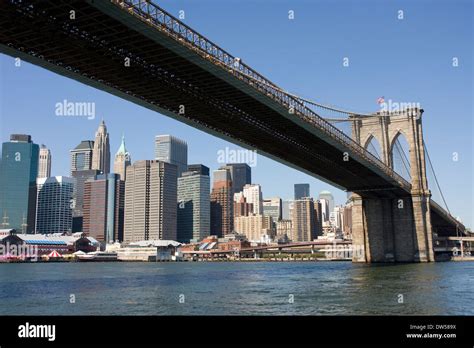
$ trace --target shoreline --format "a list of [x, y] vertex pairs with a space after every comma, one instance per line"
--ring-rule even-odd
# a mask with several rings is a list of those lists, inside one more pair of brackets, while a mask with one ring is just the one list
[[16, 261], [18, 260], [4, 261], [0, 262], [0, 264], [8, 264], [12, 263], [16, 264], [23, 263], [27, 264], [48, 263], [118, 263], [122, 262], [145, 263], [190, 263], [198, 263], [202, 262], [217, 263], [227, 262], [231, 263], [236, 262], [305, 262], [345, 261], [353, 261], [350, 259], [345, 258], [331, 259], [321, 258], [307, 259], [285, 258], [281, 259], [265, 258], [260, 258], [256, 259], [252, 258], [245, 258], [241, 259], [204, 259], [192, 260], [188, 259], [176, 260], [139, 260], [135, 259], [125, 260], [80, 260], [76, 259], [72, 260], [48, 260], [26, 261]]

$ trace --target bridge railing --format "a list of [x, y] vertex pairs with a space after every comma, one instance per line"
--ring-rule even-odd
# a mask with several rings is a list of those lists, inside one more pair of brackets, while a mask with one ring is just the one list
[[343, 132], [322, 118], [312, 110], [301, 100], [285, 92], [276, 85], [242, 62], [240, 58], [235, 57], [186, 25], [176, 18], [149, 0], [109, 0], [113, 3], [125, 9], [130, 13], [139, 16], [142, 20], [173, 37], [184, 45], [198, 52], [205, 58], [225, 68], [230, 73], [237, 77], [276, 101], [289, 110], [293, 110], [294, 114], [346, 146], [354, 153], [363, 158], [392, 178], [401, 186], [407, 190], [411, 189], [411, 184], [376, 157]]

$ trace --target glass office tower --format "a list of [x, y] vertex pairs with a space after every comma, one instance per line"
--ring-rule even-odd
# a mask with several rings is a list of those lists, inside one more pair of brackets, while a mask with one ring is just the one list
[[178, 180], [178, 211], [177, 234], [179, 242], [189, 243], [191, 241], [199, 241], [210, 235], [210, 177], [201, 173], [209, 173], [209, 168], [202, 166], [200, 171], [192, 171], [184, 172]]
[[183, 172], [187, 171], [187, 143], [180, 139], [170, 135], [157, 135], [155, 138], [155, 160], [158, 160], [176, 165], [177, 167], [177, 177], [180, 177]]
[[71, 205], [75, 183], [75, 179], [62, 176], [55, 176], [57, 177], [41, 178], [37, 179], [37, 188], [38, 192], [37, 197], [36, 228], [36, 233], [44, 234], [59, 233], [68, 233], [72, 232], [72, 210]]
[[12, 134], [9, 142], [2, 143], [2, 156], [0, 164], [0, 228], [7, 229], [15, 229], [20, 232], [27, 233], [33, 233], [35, 229], [36, 201], [36, 179], [38, 171], [39, 151], [39, 146], [33, 143], [30, 135], [16, 134]]
[[310, 185], [305, 183], [301, 183], [303, 184], [294, 184], [294, 198], [295, 200], [299, 200], [308, 197], [310, 197]]

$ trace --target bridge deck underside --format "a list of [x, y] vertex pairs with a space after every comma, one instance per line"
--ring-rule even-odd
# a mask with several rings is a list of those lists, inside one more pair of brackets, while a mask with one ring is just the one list
[[[190, 50], [185, 54], [179, 54], [169, 48], [176, 40], [157, 30], [152, 39], [136, 29], [144, 23], [124, 12], [128, 25], [85, 1], [23, 1], [0, 1], [0, 44], [7, 54], [17, 53], [20, 57], [60, 74], [101, 89], [172, 117], [207, 132], [246, 147], [255, 149], [274, 159], [365, 197], [394, 197], [407, 196], [407, 192], [366, 165], [355, 160], [344, 161], [344, 150], [336, 147], [296, 122], [296, 115], [286, 115], [279, 112], [277, 103], [268, 97], [268, 104], [254, 98], [255, 89], [250, 86], [244, 90], [216, 76], [215, 72], [193, 63], [189, 58], [198, 54]], [[178, 113], [183, 104], [186, 110], [184, 116]], [[75, 19], [70, 19], [70, 10], [75, 10]], [[130, 57], [130, 67], [125, 66], [126, 57]], [[108, 1], [102, 1], [108, 6], [113, 7]]]
[[[71, 67], [81, 80], [85, 78], [101, 82], [106, 90], [116, 89], [153, 106], [167, 110], [180, 120], [193, 123], [200, 129], [224, 136], [268, 154], [350, 190], [360, 190], [362, 195], [397, 195], [397, 188], [360, 163], [354, 160], [344, 161], [343, 151], [337, 149], [287, 118], [238, 89], [153, 40], [126, 26], [83, 1], [58, 2], [54, 1], [43, 1], [28, 9], [24, 0], [21, 7], [2, 2], [0, 22], [0, 43], [19, 50], [23, 47], [25, 53], [34, 55], [52, 63], [60, 68]], [[76, 19], [70, 21], [68, 12], [74, 8]], [[157, 38], [165, 41], [170, 39], [157, 31]], [[124, 65], [125, 57], [131, 57], [130, 68]], [[185, 115], [179, 115], [180, 104], [185, 106]]]
[[456, 223], [451, 216], [451, 218], [447, 216], [444, 212], [439, 210], [437, 206], [431, 205], [431, 225], [434, 233], [437, 233], [439, 237], [452, 236], [456, 236], [461, 234], [465, 232], [465, 228], [464, 224]]

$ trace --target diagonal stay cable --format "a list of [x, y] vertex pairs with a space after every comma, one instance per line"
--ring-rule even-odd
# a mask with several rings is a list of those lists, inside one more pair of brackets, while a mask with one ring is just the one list
[[423, 145], [428, 159], [429, 165], [433, 173], [435, 181], [441, 196], [444, 203], [449, 214], [451, 215], [449, 208], [446, 201], [443, 193], [439, 184], [435, 171], [430, 158], [427, 147], [424, 141], [423, 140]]

